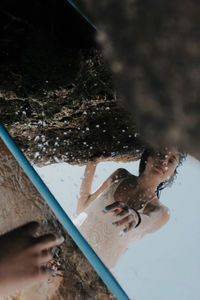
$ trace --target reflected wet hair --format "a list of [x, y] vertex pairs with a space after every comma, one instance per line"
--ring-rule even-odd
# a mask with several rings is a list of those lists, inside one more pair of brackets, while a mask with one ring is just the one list
[[[180, 151], [178, 151], [179, 157], [179, 161], [178, 165], [175, 170], [173, 178], [167, 181], [161, 182], [158, 186], [156, 190], [157, 197], [160, 198], [161, 191], [165, 188], [171, 186], [173, 183], [178, 174], [177, 169], [183, 162], [186, 158], [186, 154], [184, 152]], [[150, 149], [145, 149], [141, 157], [140, 163], [139, 166], [139, 175], [141, 175], [144, 171], [145, 170], [147, 161], [149, 156], [150, 156], [157, 151], [155, 151]]]

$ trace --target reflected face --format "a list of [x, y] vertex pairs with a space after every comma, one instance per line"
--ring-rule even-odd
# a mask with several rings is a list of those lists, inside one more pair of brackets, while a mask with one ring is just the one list
[[148, 158], [145, 170], [146, 175], [158, 177], [160, 178], [160, 182], [167, 181], [173, 178], [174, 174], [175, 171], [179, 163], [179, 156], [177, 148], [165, 148], [159, 152], [155, 152], [151, 154]]

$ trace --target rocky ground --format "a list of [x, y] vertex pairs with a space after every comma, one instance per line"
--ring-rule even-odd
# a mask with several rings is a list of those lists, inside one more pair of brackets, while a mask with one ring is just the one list
[[[139, 157], [143, 148], [139, 139], [138, 130], [135, 125], [133, 116], [119, 104], [119, 100], [113, 87], [111, 74], [108, 65], [94, 41], [94, 30], [86, 23], [82, 24], [76, 14], [72, 19], [71, 12], [72, 24], [65, 23], [66, 17], [63, 13], [66, 3], [61, 1], [62, 13], [58, 10], [54, 17], [47, 15], [53, 12], [48, 8], [45, 18], [43, 11], [47, 8], [48, 0], [41, 4], [36, 1], [32, 10], [35, 11], [35, 17], [26, 13], [26, 8], [24, 14], [18, 11], [18, 17], [14, 16], [15, 11], [9, 14], [4, 9], [0, 12], [4, 18], [4, 31], [2, 30], [2, 43], [0, 71], [0, 119], [28, 158], [35, 163], [39, 165], [51, 163], [57, 161], [65, 161], [71, 163], [83, 163], [95, 155], [114, 155], [131, 153], [134, 159]], [[79, 31], [71, 32], [68, 27], [73, 24], [74, 20], [78, 21]], [[35, 18], [40, 21], [35, 24]], [[63, 22], [59, 21], [63, 16]], [[6, 42], [4, 37], [7, 33]]]
[[[30, 78], [31, 70], [28, 77], [24, 71], [18, 70], [13, 74], [13, 65], [7, 65], [1, 68], [0, 76], [5, 79], [0, 82], [1, 98], [1, 110], [0, 115], [2, 122], [28, 158], [36, 164], [42, 165], [60, 161], [78, 164], [83, 164], [90, 158], [96, 155], [119, 155], [131, 154], [135, 160], [139, 157], [143, 148], [139, 139], [138, 131], [130, 115], [118, 102], [112, 86], [110, 74], [99, 50], [93, 49], [89, 49], [77, 53], [75, 58], [73, 53], [69, 53], [59, 61], [51, 60], [53, 61], [46, 75], [46, 80], [41, 83], [40, 78], [36, 79]], [[51, 77], [52, 67], [55, 66], [60, 82], [56, 84], [52, 76], [56, 76], [55, 72]], [[39, 74], [44, 65], [44, 61], [42, 58], [43, 66], [39, 65]], [[44, 89], [37, 87], [37, 86], [44, 84]], [[5, 89], [5, 80], [8, 87]], [[68, 73], [74, 75], [69, 77]]]
[[53, 268], [56, 272], [56, 276], [51, 278], [48, 282], [43, 282], [32, 287], [23, 289], [8, 297], [0, 297], [1, 300], [43, 300], [48, 298], [50, 300], [79, 300], [92, 299], [100, 300], [115, 299], [79, 249], [67, 233], [63, 228], [36, 189], [25, 174], [19, 165], [0, 139], [0, 179], [1, 177], [0, 192], [1, 207], [0, 214], [0, 235], [30, 221], [38, 221], [41, 225], [39, 235], [49, 232], [65, 236], [65, 242], [60, 246], [54, 248], [54, 259], [50, 262], [49, 267]]

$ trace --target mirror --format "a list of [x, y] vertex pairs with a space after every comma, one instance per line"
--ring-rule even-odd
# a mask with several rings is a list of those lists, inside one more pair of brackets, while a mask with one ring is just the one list
[[[34, 32], [27, 23], [19, 22], [17, 26], [25, 26], [24, 35], [29, 37], [29, 41], [22, 53], [17, 55], [17, 61], [12, 51], [7, 58], [6, 67], [2, 68], [5, 79], [1, 86], [1, 113], [2, 121], [24, 153], [70, 217], [91, 243], [100, 256], [126, 291], [131, 299], [182, 299], [195, 298], [199, 291], [197, 279], [199, 275], [199, 260], [198, 256], [200, 245], [197, 238], [199, 234], [199, 221], [198, 214], [199, 208], [197, 182], [200, 169], [199, 162], [189, 156], [177, 170], [177, 177], [171, 186], [161, 191], [160, 200], [165, 209], [159, 220], [160, 212], [155, 205], [149, 206], [148, 213], [144, 213], [143, 196], [135, 209], [140, 212], [142, 222], [135, 228], [140, 219], [136, 211], [130, 211], [132, 226], [127, 234], [123, 232], [124, 226], [116, 227], [112, 224], [117, 218], [101, 210], [111, 204], [106, 202], [98, 209], [96, 200], [102, 199], [102, 193], [77, 217], [76, 210], [87, 161], [97, 163], [96, 159], [102, 160], [95, 171], [92, 190], [95, 191], [116, 169], [121, 169], [102, 192], [105, 198], [113, 196], [124, 180], [131, 178], [128, 186], [121, 185], [121, 189], [130, 189], [134, 195], [139, 168], [140, 159], [145, 149], [144, 143], [133, 120], [127, 111], [121, 107], [113, 88], [109, 69], [94, 41], [94, 30], [71, 10], [64, 10], [65, 4], [61, 0], [62, 6], [56, 5], [56, 10], [50, 9], [52, 19], [43, 25], [42, 30]], [[168, 164], [172, 154], [179, 163], [179, 150], [168, 148], [152, 152], [150, 156], [158, 163], [159, 159], [163, 162], [163, 168], [170, 168], [164, 165], [164, 159]], [[151, 190], [150, 196], [146, 191], [146, 197], [157, 203]], [[149, 219], [154, 228], [142, 227]], [[102, 216], [103, 222], [96, 228], [96, 219]], [[82, 274], [83, 268], [81, 262], [75, 274]], [[117, 201], [121, 201], [119, 195], [124, 196], [125, 192], [119, 190]], [[76, 15], [79, 26], [73, 26]], [[113, 228], [118, 231], [113, 239]], [[163, 173], [157, 165], [157, 174]], [[88, 221], [88, 228], [81, 227]], [[127, 193], [127, 201], [133, 199]], [[152, 212], [156, 219], [149, 218]], [[188, 207], [188, 199], [193, 203]], [[134, 175], [130, 177], [127, 171]], [[135, 208], [128, 203], [129, 208]], [[125, 213], [129, 209], [125, 206]], [[69, 14], [70, 18], [63, 17]], [[48, 28], [51, 23], [51, 32]], [[103, 226], [102, 232], [98, 229]], [[103, 158], [109, 158], [105, 162]]]
[[[114, 275], [130, 297], [130, 298], [147, 299], [148, 294], [155, 299], [160, 299], [164, 289], [165, 291], [164, 299], [172, 298], [176, 299], [180, 296], [186, 299], [198, 291], [198, 270], [199, 262], [198, 255], [200, 246], [196, 238], [199, 234], [199, 223], [198, 212], [199, 204], [197, 194], [198, 181], [200, 169], [200, 165], [198, 161], [189, 156], [179, 168], [177, 178], [171, 187], [162, 191], [160, 198], [160, 202], [170, 209], [170, 220], [162, 227], [158, 231], [145, 235], [144, 238], [134, 243], [130, 244], [128, 251], [119, 258], [111, 269]], [[84, 171], [84, 167], [72, 166], [65, 163], [62, 163], [40, 168], [36, 168], [38, 172], [54, 194], [66, 211], [77, 225], [75, 214], [77, 200], [76, 201], [76, 206], [73, 199], [78, 199], [81, 182]], [[124, 168], [133, 174], [137, 176], [138, 172], [139, 162], [134, 162], [124, 163], [107, 161], [99, 164], [97, 170], [93, 186], [94, 190], [114, 171], [119, 168]], [[85, 236], [94, 246], [96, 242], [103, 243], [102, 239], [108, 235], [112, 236], [112, 223], [110, 229], [105, 227], [105, 223], [100, 225], [103, 228], [101, 232], [95, 230], [96, 223], [92, 216], [93, 224], [89, 224], [90, 230], [88, 234], [85, 231]], [[192, 203], [194, 210], [192, 214], [188, 213], [188, 199], [193, 199]], [[107, 258], [106, 253], [102, 253], [102, 257], [109, 267], [113, 256]], [[103, 214], [102, 210], [97, 211], [93, 211], [96, 218], [98, 214]], [[84, 213], [82, 215], [79, 221], [84, 223]], [[190, 284], [193, 288], [187, 288], [186, 282]], [[115, 253], [116, 247], [109, 249]], [[124, 237], [119, 235], [119, 239]], [[141, 231], [138, 225], [138, 231]]]

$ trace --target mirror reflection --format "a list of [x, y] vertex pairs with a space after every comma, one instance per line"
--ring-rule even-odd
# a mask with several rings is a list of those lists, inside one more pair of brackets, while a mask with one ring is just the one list
[[[156, 300], [161, 297], [175, 299], [180, 296], [186, 299], [198, 291], [198, 256], [200, 245], [196, 238], [199, 234], [199, 223], [198, 212], [199, 206], [197, 186], [200, 169], [200, 163], [188, 155], [187, 159], [184, 154], [176, 148], [168, 148], [158, 152], [144, 151], [141, 159], [133, 162], [116, 162], [117, 157], [96, 157], [85, 166], [73, 166], [66, 164], [56, 164], [36, 169], [68, 213], [74, 222], [101, 258], [110, 269], [131, 298], [146, 299], [149, 295]], [[94, 176], [92, 190], [93, 199], [77, 216], [77, 208], [80, 208], [79, 202], [85, 179], [91, 174]], [[156, 181], [160, 184], [159, 190], [154, 190], [155, 195], [150, 193], [151, 185], [144, 186], [144, 196], [140, 191], [141, 196], [137, 195], [137, 182], [141, 182], [149, 174], [150, 178], [149, 183]], [[108, 173], [116, 176], [117, 171], [126, 176], [114, 179], [113, 183], [108, 176], [107, 186], [103, 190], [102, 185]], [[192, 199], [193, 213], [188, 214], [188, 199]], [[127, 195], [123, 200], [115, 199], [116, 191], [121, 195]], [[140, 213], [141, 223], [135, 228], [138, 222], [138, 215], [133, 209]], [[159, 181], [163, 179], [166, 175], [167, 182], [161, 186]], [[119, 226], [112, 224], [121, 221], [125, 223]], [[193, 291], [187, 287], [186, 282], [193, 286]], [[127, 194], [131, 189], [133, 199]], [[146, 161], [146, 168], [140, 167]], [[162, 296], [164, 288], [167, 292]], [[115, 214], [120, 214], [118, 218]], [[173, 176], [169, 175], [170, 171]]]
[[[104, 181], [104, 183], [93, 193], [91, 193], [91, 187], [97, 163], [102, 159], [97, 158], [87, 164], [80, 190], [80, 198], [79, 198], [76, 211], [79, 217], [81, 224], [77, 225], [80, 231], [86, 238], [104, 262], [110, 268], [115, 267], [122, 254], [133, 244], [147, 234], [159, 230], [169, 219], [169, 209], [159, 201], [159, 194], [161, 189], [172, 182], [176, 169], [181, 162], [180, 154], [176, 148], [168, 149], [159, 152], [154, 152], [147, 150], [143, 153], [139, 167], [139, 177], [134, 175], [122, 168], [118, 169]], [[85, 214], [87, 220], [83, 220]]]
[[[200, 170], [199, 162], [183, 152], [179, 147], [166, 146], [156, 150], [150, 149], [142, 139], [132, 116], [120, 104], [119, 97], [114, 90], [109, 68], [95, 42], [93, 29], [72, 10], [66, 5], [66, 1], [54, 2], [36, 1], [32, 3], [31, 15], [26, 15], [30, 9], [24, 0], [22, 11], [16, 1], [9, 1], [9, 6], [3, 0], [3, 8], [0, 12], [2, 17], [1, 21], [4, 26], [1, 33], [10, 37], [1, 40], [2, 46], [0, 75], [2, 79], [0, 83], [0, 118], [13, 138], [81, 232], [102, 260], [110, 269], [131, 298], [143, 300], [196, 299], [200, 292], [198, 281], [200, 275], [199, 260], [200, 244], [198, 238], [200, 234], [198, 190], [198, 181]], [[73, 285], [72, 298], [79, 294], [85, 299], [99, 297], [112, 297], [82, 257], [73, 243], [69, 242], [65, 250], [69, 271], [63, 287], [69, 290]], [[73, 274], [73, 280], [84, 278], [83, 282], [74, 284], [70, 278]], [[88, 287], [92, 280], [92, 289]]]

